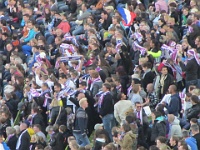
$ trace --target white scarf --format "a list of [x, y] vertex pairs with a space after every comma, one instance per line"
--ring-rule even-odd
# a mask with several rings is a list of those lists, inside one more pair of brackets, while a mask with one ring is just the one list
[[100, 77], [99, 77], [95, 79], [94, 79], [91, 84], [90, 89], [90, 91], [93, 89], [94, 83], [99, 82], [101, 82], [102, 81]]

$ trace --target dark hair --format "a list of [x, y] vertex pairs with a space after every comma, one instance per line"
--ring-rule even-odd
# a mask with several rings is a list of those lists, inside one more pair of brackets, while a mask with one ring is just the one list
[[194, 95], [193, 96], [192, 94], [191, 99], [194, 103], [199, 104], [199, 100], [198, 96]]
[[190, 121], [194, 123], [198, 123], [198, 122], [197, 118], [192, 118]]
[[41, 129], [41, 125], [39, 124], [34, 124], [34, 127], [37, 127], [40, 131]]
[[127, 74], [124, 67], [123, 66], [118, 66], [120, 67], [117, 67], [116, 71], [120, 77], [121, 76], [127, 75]]
[[132, 123], [136, 121], [136, 116], [134, 115], [129, 115], [125, 117], [127, 118], [126, 119], [127, 123], [131, 124]]
[[54, 85], [55, 86], [59, 87], [61, 90], [61, 84], [57, 82], [55, 82]]
[[63, 79], [67, 79], [67, 76], [63, 73], [62, 73], [58, 76]]
[[109, 91], [111, 89], [111, 85], [108, 83], [104, 83], [103, 86], [105, 86]]
[[155, 118], [161, 117], [159, 116], [163, 116], [162, 115], [160, 111], [155, 111], [153, 112], [155, 116]]
[[122, 126], [125, 132], [126, 133], [130, 131], [131, 129], [130, 125], [128, 123], [124, 123]]
[[5, 26], [7, 25], [7, 23], [5, 19], [2, 19], [1, 22], [2, 25]]
[[158, 140], [162, 143], [165, 143], [166, 145], [167, 139], [167, 138], [163, 136], [159, 136], [155, 139]]
[[148, 69], [152, 68], [152, 64], [149, 62], [147, 62], [142, 65], [144, 68], [148, 68]]

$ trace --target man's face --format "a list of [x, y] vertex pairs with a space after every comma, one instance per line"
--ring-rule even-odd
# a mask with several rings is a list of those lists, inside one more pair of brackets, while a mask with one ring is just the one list
[[199, 45], [200, 43], [199, 38], [196, 38], [195, 41], [195, 45]]
[[141, 104], [136, 104], [136, 110], [139, 111], [140, 111], [142, 107]]
[[105, 92], [107, 91], [107, 88], [104, 86], [102, 86], [102, 91]]
[[83, 107], [86, 108], [88, 107], [88, 102], [86, 101], [83, 102]]
[[54, 86], [55, 93], [56, 91], [57, 93], [60, 92], [60, 87], [56, 86]]
[[161, 73], [164, 75], [166, 75], [168, 72], [167, 68], [162, 68]]
[[171, 95], [172, 92], [172, 88], [173, 87], [169, 86], [168, 91]]

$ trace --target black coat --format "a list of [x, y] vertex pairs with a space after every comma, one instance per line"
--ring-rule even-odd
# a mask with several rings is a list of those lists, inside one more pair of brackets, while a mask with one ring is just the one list
[[200, 133], [198, 133], [193, 136], [196, 140], [197, 142], [197, 148], [200, 149]]
[[[61, 111], [59, 115], [60, 106], [56, 106], [58, 107], [53, 107], [51, 110], [51, 116], [50, 121], [51, 119], [50, 125], [51, 125], [55, 124], [55, 122], [59, 125], [66, 125], [67, 118], [66, 115], [67, 117], [65, 109], [62, 107], [61, 106]], [[57, 122], [56, 122], [56, 118], [57, 120]], [[58, 117], [58, 120], [57, 118]]]
[[196, 61], [194, 57], [193, 59], [189, 60], [186, 66], [186, 81], [188, 81], [197, 80], [198, 76], [198, 68], [199, 66]]
[[151, 137], [151, 141], [154, 142], [155, 142], [156, 138], [159, 136], [164, 136], [165, 138], [166, 134], [166, 122], [165, 121], [161, 121], [155, 120], [152, 128]]
[[37, 114], [33, 117], [32, 121], [32, 125], [37, 124], [39, 124], [41, 127], [41, 129], [44, 133], [45, 129], [45, 124], [43, 118], [41, 114]]
[[194, 105], [187, 111], [187, 112], [186, 116], [188, 120], [192, 119], [193, 118], [198, 118], [198, 116], [200, 113], [200, 105], [198, 104]]
[[11, 98], [12, 99], [7, 100], [5, 104], [6, 104], [10, 111], [13, 117], [14, 118], [15, 118], [18, 111], [16, 105], [17, 107], [17, 105], [19, 101], [17, 100], [15, 100]]
[[11, 149], [9, 150], [16, 150], [16, 146], [17, 142], [18, 139], [16, 135], [12, 136], [7, 142], [7, 146]]
[[142, 82], [142, 86], [145, 91], [146, 91], [146, 88], [149, 83], [153, 83], [155, 75], [152, 71], [148, 72], [147, 72], [143, 78]]
[[52, 146], [52, 150], [64, 150], [65, 149], [64, 144], [64, 137], [62, 133], [58, 132], [59, 133], [54, 133], [52, 137], [50, 143], [51, 148]]
[[112, 114], [114, 111], [114, 104], [112, 96], [110, 93], [108, 93], [103, 97], [103, 101], [100, 108], [99, 109], [99, 114], [103, 117], [108, 114]]
[[[18, 150], [28, 150], [30, 146], [30, 139], [31, 139], [29, 134], [28, 131], [25, 131], [24, 134], [22, 130], [21, 134], [23, 134], [21, 138], [21, 142], [20, 146]], [[19, 138], [18, 139], [19, 141]]]
[[166, 94], [168, 90], [169, 86], [175, 83], [174, 77], [170, 74], [168, 74], [167, 77], [164, 82], [163, 93], [164, 94]]

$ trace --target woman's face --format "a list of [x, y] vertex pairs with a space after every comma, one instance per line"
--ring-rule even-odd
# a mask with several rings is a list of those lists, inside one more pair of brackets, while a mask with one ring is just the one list
[[45, 14], [50, 14], [50, 13], [49, 9], [45, 9]]
[[87, 22], [88, 24], [92, 24], [93, 23], [91, 18], [87, 18]]

